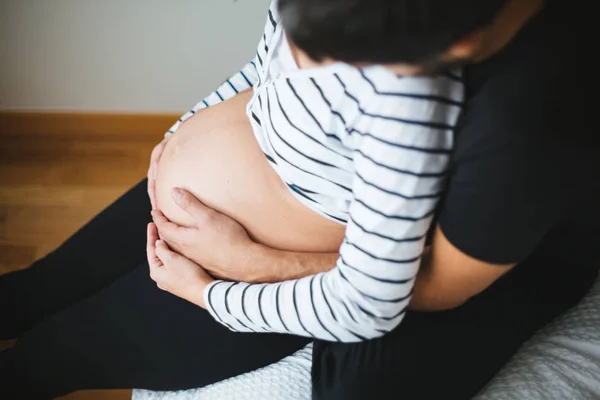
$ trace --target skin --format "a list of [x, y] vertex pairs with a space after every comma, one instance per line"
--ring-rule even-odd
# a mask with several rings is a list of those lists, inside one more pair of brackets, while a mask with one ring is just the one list
[[[148, 253], [151, 275], [159, 287], [203, 307], [202, 292], [214, 277], [236, 281], [255, 282], [275, 282], [303, 277], [334, 268], [338, 255], [335, 251], [317, 252], [305, 252], [279, 248], [254, 240], [247, 232], [244, 226], [225, 214], [209, 207], [192, 194], [179, 188], [169, 190], [173, 203], [187, 215], [185, 226], [170, 221], [158, 210], [153, 211], [154, 224], [148, 230]], [[410, 306], [412, 310], [429, 311], [445, 310], [459, 306], [488, 287], [516, 264], [496, 265], [473, 258], [456, 248], [445, 236], [441, 228], [437, 225], [431, 247], [424, 251]], [[469, 62], [478, 62], [488, 58], [502, 50], [528, 21], [543, 8], [543, 0], [510, 0], [491, 25], [467, 36], [450, 47], [446, 53], [440, 57], [440, 63], [460, 61]], [[424, 73], [420, 66], [398, 64], [385, 66], [405, 76]], [[295, 57], [299, 67], [305, 68], [316, 65], [301, 50], [294, 48]], [[154, 175], [164, 147], [162, 142], [153, 153], [149, 177]], [[154, 183], [149, 181], [149, 191], [153, 204], [156, 204]]]
[[183, 226], [192, 226], [197, 222], [173, 203], [170, 192], [173, 187], [185, 188], [206, 205], [240, 223], [254, 241], [276, 249], [303, 252], [336, 252], [343, 239], [345, 226], [327, 219], [297, 200], [266, 159], [255, 137], [245, 110], [252, 94], [249, 90], [197, 113], [181, 125], [176, 134], [169, 138], [155, 168], [155, 207], [161, 210], [169, 220]]
[[203, 297], [198, 290], [199, 287], [203, 287], [212, 281], [211, 276], [196, 264], [188, 259], [172, 251], [164, 240], [160, 240], [158, 236], [158, 231], [154, 223], [149, 223], [147, 230], [147, 256], [149, 263], [150, 275], [160, 289], [171, 292], [176, 291], [178, 296], [201, 307], [205, 308]]
[[171, 136], [167, 136], [154, 148], [151, 154], [150, 166], [148, 172], [147, 176], [148, 182], [148, 194], [151, 201], [151, 205], [153, 209], [157, 209], [156, 200], [156, 175], [158, 168], [158, 163], [167, 143]]

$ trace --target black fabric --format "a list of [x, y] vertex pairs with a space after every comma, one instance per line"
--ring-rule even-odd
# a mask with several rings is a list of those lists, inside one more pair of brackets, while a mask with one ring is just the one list
[[151, 208], [143, 181], [83, 227], [57, 249], [25, 270], [2, 275], [0, 279], [0, 340], [15, 338], [41, 320], [94, 293], [113, 282], [121, 276], [131, 271], [145, 260], [146, 225], [153, 220], [150, 215]]
[[353, 344], [316, 341], [313, 356], [313, 399], [439, 399], [466, 400], [475, 395], [534, 332], [577, 302], [596, 280], [600, 266], [600, 178], [600, 149], [597, 130], [587, 124], [577, 72], [575, 24], [569, 11], [573, 3], [554, 1], [527, 25], [504, 51], [483, 63], [470, 66], [466, 71], [467, 102], [457, 130], [448, 190], [436, 216], [444, 233], [451, 243], [471, 257], [498, 264], [520, 262], [516, 267], [481, 294], [455, 310], [433, 313], [409, 313], [393, 332], [379, 339]]
[[[597, 216], [598, 154], [592, 128], [582, 127], [578, 97], [571, 91], [576, 87], [574, 26], [563, 17], [557, 2], [539, 15], [502, 54], [467, 70], [468, 101], [457, 135], [449, 190], [441, 209], [440, 225], [451, 242], [467, 254], [490, 262], [505, 263], [526, 260], [480, 295], [455, 310], [437, 313], [408, 313], [398, 328], [384, 338], [353, 344], [316, 341], [313, 359], [313, 394], [316, 399], [468, 399], [479, 390], [534, 331], [579, 300], [596, 278], [599, 261], [597, 251], [599, 242]], [[280, 335], [230, 333], [203, 310], [156, 288], [148, 276], [144, 247], [146, 223], [150, 220], [144, 181], [92, 221], [56, 251], [26, 270], [0, 276], [0, 338], [21, 337], [15, 347], [0, 353], [0, 399], [50, 398], [83, 388], [124, 388], [181, 389], [202, 386], [273, 362], [306, 345], [306, 339]]]
[[472, 65], [465, 70], [467, 101], [457, 129], [449, 188], [441, 208], [439, 223], [447, 238], [458, 248], [472, 257], [493, 263], [506, 264], [522, 261], [540, 244], [551, 229], [568, 221], [586, 222], [600, 230], [597, 205], [600, 201], [600, 146], [596, 130], [584, 123], [582, 90], [578, 81], [578, 55], [580, 64], [582, 55], [576, 53], [575, 21], [569, 18], [572, 5], [563, 0], [551, 3], [527, 25], [503, 51], [483, 63]]
[[[548, 252], [541, 249], [525, 261], [524, 265], [530, 268], [515, 269], [502, 278], [491, 287], [462, 306], [448, 311], [432, 313], [409, 312], [397, 328], [384, 337], [355, 344], [350, 344], [316, 341], [313, 352], [313, 398], [320, 400], [361, 400], [365, 399], [390, 400], [402, 399], [431, 400], [441, 399], [470, 400], [502, 367], [516, 351], [535, 331], [578, 302], [597, 278], [597, 271], [591, 267], [578, 269], [568, 286], [564, 286], [564, 274], [555, 269], [550, 275], [543, 268], [554, 260], [547, 258]], [[540, 276], [545, 273], [543, 281], [529, 272], [531, 267]], [[556, 232], [551, 235], [561, 236], [564, 232]]]
[[[232, 333], [218, 324], [202, 309], [158, 289], [149, 278], [144, 253], [144, 238], [149, 209], [145, 188], [146, 182], [142, 182], [92, 221], [56, 251], [33, 265], [31, 269], [0, 276], [0, 336], [6, 338], [19, 334], [20, 339], [15, 347], [0, 353], [0, 399], [47, 399], [79, 389], [141, 387], [166, 390], [198, 387], [272, 363], [306, 345], [307, 339], [281, 335]], [[562, 275], [545, 275], [550, 285], [542, 285], [530, 274], [520, 279], [516, 270], [466, 306], [449, 312], [430, 314], [409, 313], [399, 328], [384, 338], [356, 344], [315, 343], [313, 383], [315, 398], [334, 399], [397, 398], [397, 393], [413, 393], [406, 398], [438, 398], [441, 392], [446, 398], [459, 399], [465, 394], [477, 391], [533, 331], [579, 299], [594, 279], [595, 270], [591, 268], [572, 276], [577, 285], [562, 287]], [[533, 269], [539, 269], [552, 260], [544, 259], [545, 250], [541, 248]], [[557, 240], [564, 243], [569, 231], [556, 230]], [[587, 248], [597, 239], [588, 237]], [[119, 255], [116, 263], [110, 253]]]
[[0, 276], [0, 338], [20, 336], [16, 346], [0, 353], [0, 399], [48, 399], [82, 389], [107, 389], [140, 387], [161, 390], [168, 390], [200, 387], [273, 363], [306, 345], [309, 341], [304, 338], [272, 334], [233, 333], [214, 320], [207, 311], [159, 289], [149, 277], [148, 266], [145, 260], [145, 238], [150, 209], [144, 181], [103, 212], [56, 251], [36, 263], [29, 269]]

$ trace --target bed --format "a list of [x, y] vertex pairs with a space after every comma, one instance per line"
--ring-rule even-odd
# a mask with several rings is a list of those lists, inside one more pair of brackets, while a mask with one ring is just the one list
[[[496, 377], [476, 396], [476, 400], [600, 400], [600, 277], [589, 293], [577, 306], [558, 318], [539, 332], [523, 346]], [[174, 392], [161, 392], [135, 389], [131, 400], [302, 400], [310, 400], [310, 374], [312, 345], [307, 346], [294, 354], [270, 366], [199, 389]]]

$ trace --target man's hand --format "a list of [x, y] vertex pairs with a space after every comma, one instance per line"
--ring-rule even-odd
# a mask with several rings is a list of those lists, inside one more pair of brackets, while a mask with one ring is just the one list
[[189, 192], [175, 188], [173, 192], [173, 198], [178, 206], [188, 213], [195, 221], [193, 227], [182, 227], [171, 222], [158, 210], [153, 210], [152, 215], [161, 237], [165, 240], [172, 249], [201, 265], [214, 277], [238, 281], [250, 281], [248, 263], [249, 254], [258, 245], [252, 241], [242, 226], [231, 218], [205, 206]]
[[156, 202], [155, 185], [156, 173], [161, 156], [171, 135], [164, 138], [153, 150], [151, 156], [150, 164], [147, 175], [148, 181], [148, 192], [153, 210], [156, 208]]
[[204, 288], [214, 280], [200, 266], [188, 259], [170, 250], [166, 243], [162, 240], [158, 240], [158, 234], [155, 224], [149, 223], [147, 233], [147, 256], [150, 269], [150, 277], [156, 282], [159, 289], [167, 291], [172, 294], [191, 302], [203, 308], [207, 308], [204, 302]]
[[188, 213], [195, 221], [193, 227], [182, 227], [167, 220], [160, 211], [154, 210], [152, 215], [161, 236], [173, 250], [198, 263], [215, 278], [252, 283], [266, 283], [297, 279], [333, 269], [338, 257], [338, 253], [299, 253], [273, 249], [253, 242], [241, 225], [229, 217], [205, 206], [190, 193], [181, 189], [174, 189], [173, 198], [178, 206]]
[[[157, 210], [153, 211], [153, 217], [161, 236], [173, 250], [200, 264], [209, 273], [214, 277], [228, 280], [255, 283], [275, 282], [296, 279], [330, 270], [335, 266], [338, 254], [297, 253], [273, 249], [252, 242], [241, 225], [229, 217], [207, 207], [188, 192], [175, 188], [173, 198], [180, 207], [193, 217], [195, 224], [191, 228], [179, 226], [170, 222]], [[489, 286], [502, 275], [510, 270], [514, 265], [494, 265], [477, 260], [461, 252], [448, 241], [438, 226], [435, 234], [432, 246], [424, 252], [420, 269], [415, 283], [414, 292], [409, 308], [413, 310], [428, 311], [446, 310], [457, 307]]]

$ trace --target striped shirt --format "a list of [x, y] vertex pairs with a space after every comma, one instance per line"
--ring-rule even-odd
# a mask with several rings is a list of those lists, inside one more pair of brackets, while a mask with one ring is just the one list
[[276, 172], [298, 200], [324, 217], [346, 225], [345, 236], [335, 269], [296, 280], [267, 284], [215, 281], [205, 290], [205, 300], [208, 310], [216, 320], [235, 331], [287, 333], [334, 341], [352, 342], [378, 337], [393, 329], [401, 322], [410, 299], [426, 235], [443, 188], [453, 142], [453, 130], [462, 106], [464, 90], [459, 72], [435, 77], [409, 77], [399, 76], [378, 65], [361, 68], [340, 62], [316, 68], [298, 69], [277, 16], [276, 5], [272, 3], [256, 56], [252, 61], [182, 117], [167, 134], [175, 132], [180, 123], [199, 110], [235, 96], [239, 92], [252, 87], [254, 94], [247, 107], [247, 114], [260, 147]]

